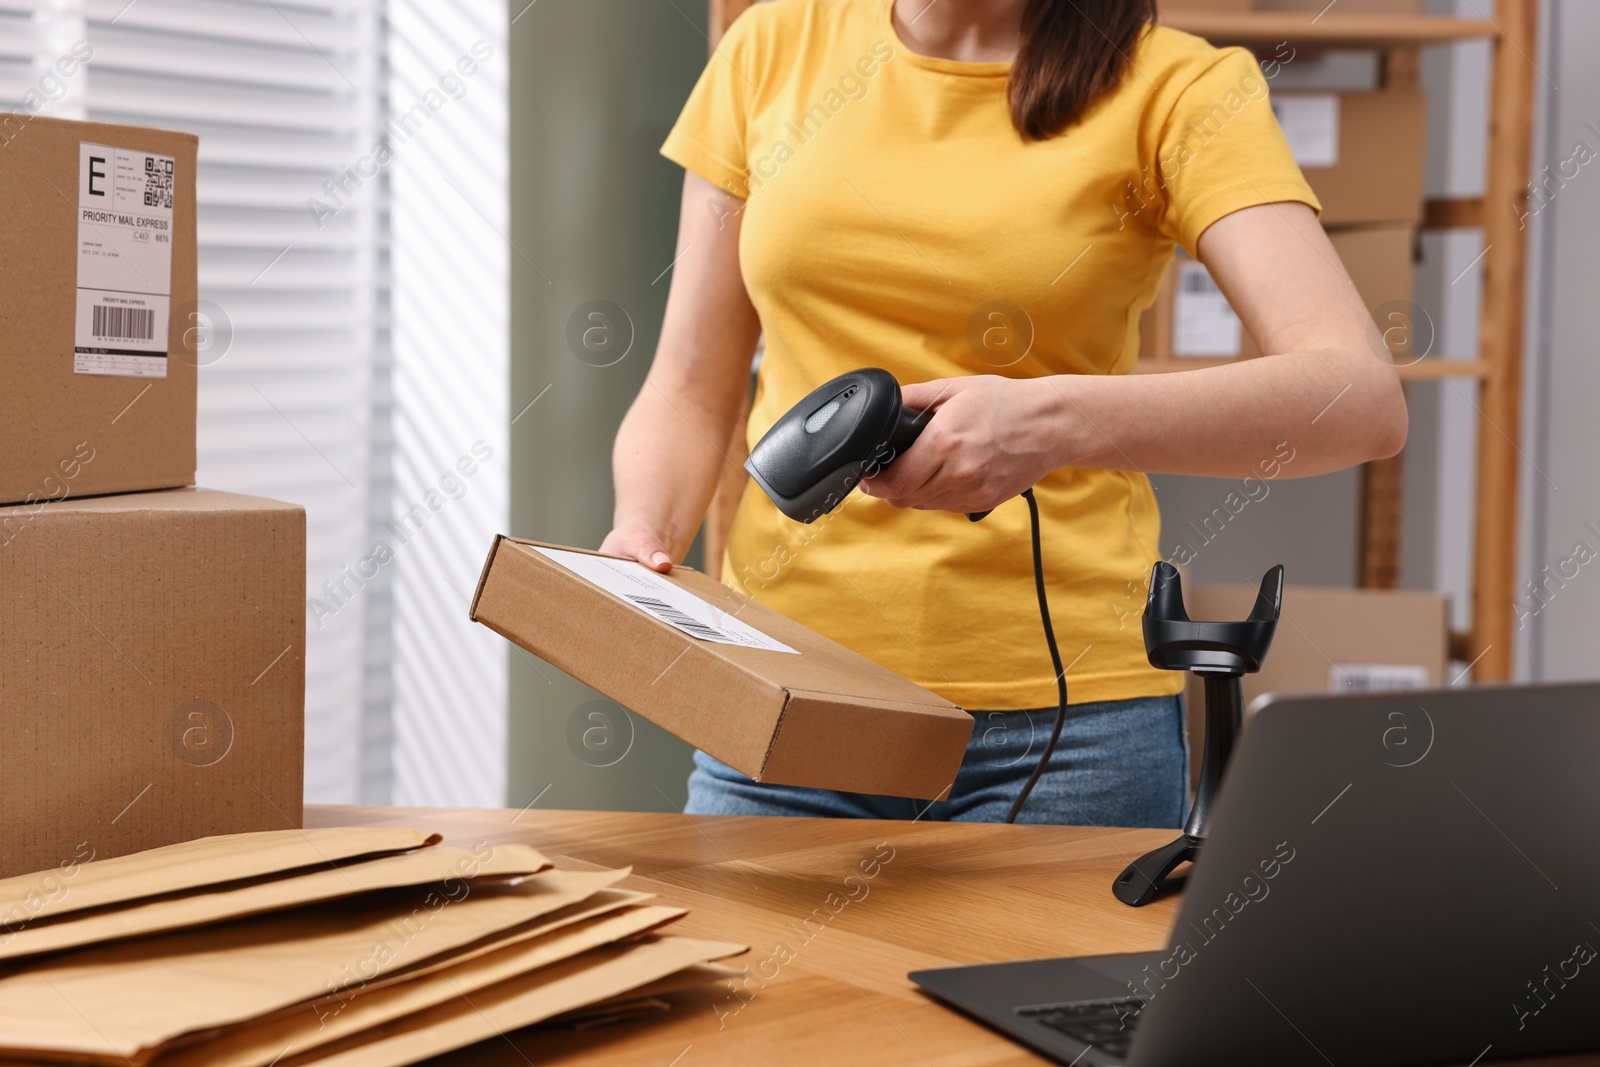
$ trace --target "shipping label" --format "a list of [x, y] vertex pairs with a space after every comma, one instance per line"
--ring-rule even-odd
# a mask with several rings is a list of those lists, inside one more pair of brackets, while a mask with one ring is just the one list
[[167, 377], [175, 162], [170, 156], [81, 142], [78, 179], [77, 272], [74, 373], [153, 378]]

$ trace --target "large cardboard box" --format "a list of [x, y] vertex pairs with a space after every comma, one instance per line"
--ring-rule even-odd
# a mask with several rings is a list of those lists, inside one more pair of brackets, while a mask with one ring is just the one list
[[471, 617], [626, 707], [755, 779], [775, 783], [931, 799], [940, 796], [955, 780], [973, 724], [968, 713], [886, 669], [690, 568], [678, 567], [664, 577], [630, 560], [500, 536], [490, 550], [471, 609]]
[[[1386, 591], [1300, 586], [1286, 580], [1280, 623], [1262, 670], [1242, 680], [1245, 706], [1266, 693], [1376, 692], [1441, 686], [1448, 682], [1449, 606], [1445, 595], [1422, 591]], [[1185, 606], [1191, 618], [1206, 620], [1244, 619], [1257, 601], [1255, 585], [1194, 583], [1184, 586]], [[1203, 687], [1191, 675], [1185, 693], [1196, 774], [1203, 735]]]
[[[1155, 303], [1144, 314], [1141, 323], [1141, 357], [1182, 370], [1183, 360], [1197, 358], [1255, 357], [1262, 353], [1203, 265], [1180, 252], [1169, 267]], [[1398, 362], [1410, 362], [1418, 333], [1412, 329], [1393, 329], [1398, 314], [1408, 323], [1413, 314], [1415, 233], [1408, 226], [1386, 226], [1332, 232], [1328, 236], [1368, 309], [1374, 314]]]
[[0, 398], [0, 504], [189, 485], [195, 474], [197, 334], [195, 166], [198, 139], [188, 133], [0, 113], [0, 323], [5, 366]]
[[297, 505], [199, 489], [178, 489], [0, 508], [0, 809], [6, 828], [0, 840], [0, 877], [79, 863], [208, 835], [292, 827], [301, 824], [305, 621], [305, 515]]
[[1328, 227], [1388, 224], [1419, 225], [1424, 211], [1424, 169], [1426, 134], [1426, 99], [1422, 91], [1396, 89], [1373, 92], [1323, 92], [1289, 91], [1272, 93], [1272, 107], [1303, 173], [1322, 204], [1322, 223]]

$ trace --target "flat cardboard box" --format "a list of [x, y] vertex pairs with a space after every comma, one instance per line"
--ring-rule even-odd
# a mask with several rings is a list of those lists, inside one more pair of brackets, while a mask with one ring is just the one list
[[[197, 289], [195, 184], [197, 137], [187, 133], [41, 117], [0, 111], [0, 298], [0, 336], [4, 336], [5, 381], [0, 393], [0, 503], [30, 502], [190, 485], [196, 470]], [[171, 250], [168, 277], [160, 269]]]
[[[510, 934], [501, 932], [493, 939], [404, 970], [391, 963], [377, 979], [362, 983], [358, 989], [341, 988], [335, 974], [334, 991], [295, 1010], [258, 1018], [250, 1025], [162, 1055], [156, 1062], [161, 1067], [258, 1067], [271, 1062], [288, 1047], [301, 1056], [316, 1048], [471, 994], [495, 984], [571, 958], [586, 950], [645, 934], [685, 915], [685, 910], [657, 905], [616, 909], [577, 922], [535, 921]], [[301, 976], [311, 969], [295, 960], [294, 966]], [[571, 908], [587, 907], [584, 901]]]
[[302, 806], [305, 619], [305, 514], [299, 506], [201, 489], [181, 489], [0, 509], [0, 751], [6, 754], [0, 801], [7, 828], [0, 847], [0, 876], [71, 868], [84, 862], [205, 836], [300, 826]]
[[1390, 224], [1419, 225], [1423, 217], [1426, 131], [1426, 97], [1419, 89], [1391, 89], [1366, 92], [1324, 92], [1290, 91], [1272, 93], [1271, 102], [1305, 176], [1322, 205], [1321, 221], [1327, 227]]
[[[279, 1067], [299, 1067], [313, 1063], [322, 1067], [392, 1067], [424, 1061], [651, 985], [687, 969], [749, 951], [743, 944], [650, 934], [630, 942], [603, 946], [495, 983], [464, 996], [453, 996], [434, 1006], [408, 1014], [304, 1054], [295, 1053], [274, 1062]], [[491, 970], [491, 962], [479, 961], [473, 969], [480, 974]]]
[[[1434, 592], [1345, 589], [1295, 585], [1291, 579], [1286, 581], [1280, 622], [1261, 672], [1245, 676], [1242, 683], [1245, 707], [1266, 693], [1370, 692], [1443, 686], [1448, 680], [1449, 598]], [[1185, 604], [1190, 617], [1199, 620], [1226, 620], [1247, 618], [1257, 598], [1257, 588], [1247, 584], [1197, 584], [1184, 586]], [[1203, 732], [1203, 687], [1190, 675], [1186, 692], [1193, 761], [1197, 773]]]
[[[71, 871], [32, 872], [0, 880], [0, 925], [13, 926], [169, 894], [185, 893], [241, 879], [270, 879], [313, 867], [438, 845], [442, 836], [400, 828], [300, 828], [204, 838], [80, 864]], [[52, 875], [52, 887], [61, 887], [59, 892], [40, 893], [40, 875]]]
[[[136, 949], [124, 944], [97, 945], [0, 974], [0, 1051], [7, 1055], [90, 1058], [111, 1064], [147, 1061], [154, 1050], [183, 1036], [246, 1023], [292, 1007], [314, 1035], [359, 996], [398, 980], [433, 988], [436, 1000], [456, 995], [440, 982], [413, 983], [415, 977], [527, 940], [526, 927], [624, 878], [627, 872], [556, 872], [530, 877], [517, 886], [494, 886], [468, 880], [411, 886], [308, 908], [286, 908], [222, 925], [188, 928], [141, 939]], [[680, 909], [660, 908], [633, 912], [618, 936], [628, 936], [685, 914]], [[556, 959], [620, 938], [589, 939]], [[73, 1005], [94, 1006], [86, 1019]]]
[[[471, 617], [607, 696], [757, 781], [929, 799], [941, 796], [955, 780], [973, 724], [969, 714], [888, 670], [686, 566], [664, 577], [636, 563], [590, 552], [500, 536], [490, 550], [471, 609]], [[584, 568], [622, 593], [608, 592], [570, 567]], [[778, 643], [794, 651], [756, 646]], [[567, 565], [543, 554], [554, 550]]]
[[459, 880], [491, 880], [503, 883], [545, 870], [551, 863], [532, 846], [502, 843], [493, 847], [455, 848], [433, 847], [400, 854], [382, 855], [342, 865], [332, 863], [281, 878], [239, 881], [93, 911], [65, 921], [39, 923], [8, 931], [0, 939], [0, 960], [14, 960], [159, 934], [349, 898], [364, 893]]
[[[1141, 320], [1141, 357], [1164, 369], [1181, 370], [1194, 358], [1251, 358], [1262, 352], [1233, 312], [1203, 266], [1179, 251], [1168, 269], [1158, 296]], [[1412, 229], [1401, 225], [1330, 231], [1329, 238], [1368, 309], [1376, 315], [1398, 363], [1410, 362], [1414, 331], [1391, 329], [1394, 314], [1413, 315], [1415, 235]]]

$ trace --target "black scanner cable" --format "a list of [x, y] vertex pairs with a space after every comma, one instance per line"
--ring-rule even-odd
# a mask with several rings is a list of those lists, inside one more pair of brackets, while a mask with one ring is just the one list
[[1058, 708], [1053, 728], [1045, 748], [1037, 764], [1015, 800], [1004, 821], [1013, 824], [1045, 769], [1056, 747], [1065, 722], [1068, 704], [1068, 695], [1065, 674], [1050, 615], [1043, 573], [1040, 512], [1031, 486], [1021, 494], [1028, 504], [1030, 515], [1033, 571], [1041, 619], [1055, 674], [1058, 692]]

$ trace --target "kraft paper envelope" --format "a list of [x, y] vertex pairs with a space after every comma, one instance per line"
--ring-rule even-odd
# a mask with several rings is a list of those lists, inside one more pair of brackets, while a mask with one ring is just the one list
[[473, 850], [434, 847], [406, 854], [383, 857], [348, 866], [322, 869], [294, 876], [167, 899], [158, 899], [85, 915], [74, 919], [0, 933], [0, 959], [8, 959], [218, 922], [381, 889], [500, 876], [524, 876], [549, 868], [549, 861], [536, 850], [524, 845], [504, 844]]
[[0, 880], [0, 926], [14, 927], [79, 911], [164, 894], [190, 890], [380, 854], [402, 852], [439, 843], [441, 836], [410, 829], [297, 829], [208, 837], [104, 860], [69, 861], [56, 868]]
[[181, 1050], [183, 1054], [157, 1058], [151, 1067], [169, 1067], [178, 1062], [213, 1067], [265, 1067], [372, 1028], [466, 996], [474, 996], [478, 990], [570, 958], [588, 950], [639, 935], [682, 917], [684, 910], [662, 906], [637, 906], [601, 915], [531, 939], [525, 939], [464, 962], [425, 968], [376, 990], [353, 991], [345, 1001], [331, 996], [274, 1022]]
[[[374, 992], [498, 950], [505, 946], [545, 935], [583, 921], [646, 903], [653, 895], [606, 888], [581, 901], [564, 907], [492, 940], [450, 953], [438, 960], [388, 974], [355, 989], [340, 990], [294, 1006], [215, 1035], [188, 1036], [159, 1051], [150, 1067], [248, 1067], [271, 1064], [292, 1044], [303, 1050], [372, 1024], [364, 1021], [366, 1004]], [[317, 1040], [301, 1042], [298, 1037], [310, 1027], [318, 1033]], [[351, 1002], [360, 1005], [364, 1011], [356, 1012]]]
[[470, 1002], [460, 996], [438, 1006], [352, 1036], [325, 1050], [279, 1060], [276, 1067], [401, 1067], [499, 1035], [646, 985], [691, 966], [742, 953], [747, 946], [667, 936], [649, 936], [639, 942], [605, 946], [473, 993]]
[[15, 1055], [73, 1053], [105, 1058], [110, 1063], [148, 1056], [156, 1047], [189, 1032], [235, 1024], [377, 978], [515, 928], [585, 898], [627, 876], [627, 871], [549, 872], [514, 887], [474, 887], [468, 882], [456, 882], [454, 897], [438, 886], [418, 886], [392, 891], [372, 901], [343, 901], [320, 910], [270, 914], [249, 920], [75, 952], [0, 978], [0, 1050]]
[[670, 1005], [658, 998], [668, 994], [695, 987], [709, 987], [718, 982], [738, 980], [747, 976], [746, 971], [715, 963], [703, 963], [686, 968], [658, 981], [609, 999], [548, 1019], [549, 1026], [569, 1026], [575, 1029], [583, 1029], [625, 1020], [639, 1014], [652, 1014], [669, 1009]]

